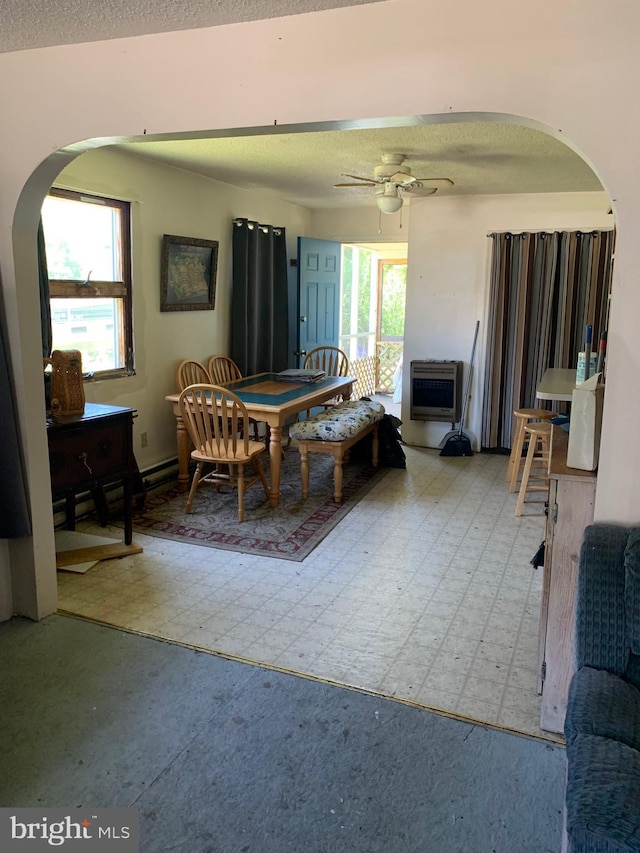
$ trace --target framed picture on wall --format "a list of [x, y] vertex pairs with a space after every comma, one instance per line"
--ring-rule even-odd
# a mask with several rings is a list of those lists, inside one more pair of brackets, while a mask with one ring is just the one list
[[206, 310], [213, 310], [215, 306], [215, 296], [218, 250], [218, 241], [214, 241], [164, 234], [162, 242], [161, 286], [161, 304], [160, 308], [161, 312]]

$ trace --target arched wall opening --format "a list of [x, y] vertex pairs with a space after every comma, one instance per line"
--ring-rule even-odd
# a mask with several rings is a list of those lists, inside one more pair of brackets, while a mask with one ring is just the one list
[[[34, 532], [32, 543], [12, 543], [13, 565], [20, 559], [20, 572], [13, 571], [13, 588], [18, 612], [38, 619], [55, 608], [55, 569], [52, 514], [48, 486], [46, 440], [44, 429], [44, 397], [36, 390], [41, 378], [39, 347], [33, 343], [39, 339], [36, 243], [35, 237], [40, 208], [47, 191], [63, 171], [78, 163], [84, 153], [106, 151], [112, 142], [124, 141], [123, 137], [103, 138], [75, 144], [52, 154], [34, 171], [21, 191], [13, 223], [13, 243], [16, 283], [20, 282], [15, 308], [19, 321], [16, 329], [9, 329], [13, 353], [20, 351], [22, 356], [14, 366], [27, 464]], [[557, 132], [539, 122], [511, 115], [469, 112], [461, 114], [440, 114], [394, 119], [396, 124], [478, 121], [510, 121], [560, 137]], [[277, 127], [267, 126], [251, 128], [251, 133], [306, 132], [372, 126], [385, 126], [389, 118], [347, 122], [327, 122]], [[461, 317], [461, 322], [482, 314], [484, 295], [479, 281], [487, 268], [483, 268], [480, 275], [477, 270], [460, 299], [469, 303], [468, 316]], [[408, 304], [407, 314], [416, 318], [416, 324], [406, 330], [416, 347], [425, 331], [421, 296], [413, 307]], [[475, 202], [468, 198], [455, 200], [451, 215], [467, 217]], [[135, 404], [140, 387], [117, 391], [119, 401]], [[148, 139], [204, 137], [208, 132], [149, 135]], [[297, 223], [301, 230], [314, 227], [313, 220], [301, 216]], [[462, 337], [460, 358], [468, 358], [466, 337]], [[240, 132], [231, 130], [211, 131], [211, 135], [230, 135]], [[362, 236], [351, 227], [351, 233], [344, 239], [355, 240]], [[105, 386], [97, 394], [113, 395], [113, 389]], [[316, 217], [315, 228], [325, 227], [322, 217]], [[483, 215], [480, 211], [476, 224], [483, 228]], [[147, 368], [151, 359], [143, 359], [142, 367]], [[568, 221], [566, 210], [559, 221]], [[541, 218], [534, 221], [543, 221], [544, 211], [539, 211]], [[138, 141], [145, 137], [127, 137]]]

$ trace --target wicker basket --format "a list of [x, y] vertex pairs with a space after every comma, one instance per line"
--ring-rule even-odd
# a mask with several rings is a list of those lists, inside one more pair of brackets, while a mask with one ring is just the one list
[[51, 383], [51, 411], [53, 418], [84, 414], [85, 401], [82, 372], [81, 352], [77, 350], [54, 350], [50, 358], [44, 360], [46, 364], [52, 364]]

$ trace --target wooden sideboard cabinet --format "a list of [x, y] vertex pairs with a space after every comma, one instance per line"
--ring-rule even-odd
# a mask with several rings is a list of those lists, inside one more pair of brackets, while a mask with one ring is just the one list
[[592, 523], [596, 488], [596, 473], [566, 467], [567, 434], [558, 427], [553, 428], [549, 466], [550, 487], [545, 539], [544, 577], [540, 624], [539, 645], [540, 668], [539, 691], [542, 695], [540, 725], [543, 730], [558, 733], [563, 733], [569, 684], [574, 671], [574, 638], [576, 589], [579, 555], [585, 527]]
[[[82, 549], [82, 552], [64, 552], [77, 555], [72, 561], [83, 562], [77, 556], [100, 559], [141, 552], [142, 548], [132, 543], [132, 501], [134, 476], [139, 475], [133, 452], [132, 429], [135, 410], [125, 407], [86, 403], [84, 415], [57, 419], [47, 423], [52, 496], [54, 500], [65, 498], [66, 529], [75, 529], [75, 496], [82, 491], [91, 491], [99, 511], [104, 511], [102, 486], [110, 482], [122, 481], [124, 496], [124, 545], [106, 545]], [[71, 562], [57, 554], [58, 567]]]

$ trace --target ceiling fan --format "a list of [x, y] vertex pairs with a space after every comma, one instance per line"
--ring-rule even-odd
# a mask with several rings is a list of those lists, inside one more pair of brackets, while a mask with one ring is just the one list
[[437, 192], [439, 187], [453, 186], [454, 182], [448, 178], [423, 177], [419, 178], [413, 176], [409, 167], [405, 165], [406, 155], [399, 153], [382, 153], [382, 163], [374, 167], [374, 178], [368, 178], [344, 173], [342, 177], [353, 179], [353, 182], [334, 184], [334, 188], [369, 187], [376, 188], [377, 204], [380, 210], [385, 213], [395, 213], [402, 207], [403, 201], [401, 193], [410, 193], [423, 196], [432, 195]]

